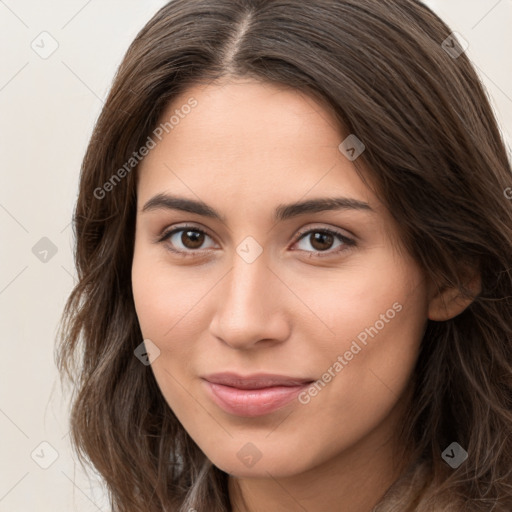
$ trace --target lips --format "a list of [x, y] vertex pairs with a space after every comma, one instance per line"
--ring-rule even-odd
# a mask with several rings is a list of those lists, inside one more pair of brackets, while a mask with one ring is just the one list
[[273, 374], [255, 374], [245, 377], [239, 375], [231, 372], [225, 372], [223, 373], [217, 373], [204, 377], [204, 379], [214, 384], [220, 384], [226, 386], [247, 390], [254, 389], [259, 389], [277, 386], [288, 386], [286, 387], [298, 386], [313, 382], [313, 379], [307, 379], [297, 378]]
[[207, 393], [213, 401], [226, 412], [239, 416], [252, 417], [268, 414], [286, 405], [296, 398], [298, 394], [313, 382], [313, 380], [270, 374], [258, 374], [245, 377], [229, 372], [210, 375], [203, 378]]

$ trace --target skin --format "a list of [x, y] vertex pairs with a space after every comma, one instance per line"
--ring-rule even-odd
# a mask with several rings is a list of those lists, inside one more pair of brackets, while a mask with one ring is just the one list
[[[256, 512], [271, 510], [277, 512], [341, 510], [363, 512], [374, 506], [400, 473], [408, 460], [392, 461], [397, 445], [393, 437], [408, 402], [411, 378], [427, 319], [442, 320], [455, 316], [468, 305], [449, 290], [438, 296], [413, 259], [395, 246], [400, 232], [389, 212], [357, 175], [354, 164], [337, 149], [345, 137], [326, 105], [290, 88], [248, 80], [233, 80], [192, 87], [171, 103], [161, 119], [166, 120], [192, 96], [199, 102], [151, 151], [138, 168], [136, 233], [132, 274], [133, 293], [142, 335], [158, 346], [160, 353], [151, 366], [165, 400], [194, 441], [217, 467], [229, 474], [229, 487], [233, 510]], [[306, 405], [297, 400], [270, 414], [254, 418], [239, 417], [223, 411], [208, 396], [200, 376], [229, 370], [244, 374], [266, 372], [319, 380], [366, 328], [373, 326], [396, 302], [403, 307], [362, 348]], [[277, 222], [271, 216], [278, 205], [306, 199], [343, 196], [367, 202], [373, 210], [337, 210], [309, 213]], [[161, 192], [203, 201], [223, 215], [225, 222], [193, 213], [167, 209], [141, 210], [148, 200]], [[251, 264], [237, 254], [237, 247], [250, 235], [264, 251]], [[356, 246], [346, 246], [335, 237], [319, 245], [312, 236], [323, 229], [333, 229], [356, 241]], [[249, 442], [261, 458], [249, 468], [236, 454]], [[157, 240], [165, 233], [186, 223], [194, 225], [163, 242]], [[193, 228], [206, 231], [202, 244], [185, 236]], [[170, 251], [169, 246], [193, 255], [186, 258]], [[317, 230], [299, 237], [300, 230]]]

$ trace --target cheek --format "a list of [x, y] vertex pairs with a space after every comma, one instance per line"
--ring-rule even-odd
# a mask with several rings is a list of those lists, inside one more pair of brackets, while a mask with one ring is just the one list
[[194, 328], [195, 323], [187, 322], [187, 317], [195, 312], [200, 307], [201, 291], [204, 287], [198, 276], [193, 277], [183, 269], [176, 267], [172, 268], [161, 253], [155, 256], [155, 251], [143, 248], [138, 248], [136, 243], [132, 268], [132, 288], [136, 312], [142, 332], [144, 337], [161, 341], [172, 338], [173, 332], [179, 329]]
[[150, 365], [164, 399], [181, 421], [188, 423], [187, 418], [204, 413], [204, 409], [192, 407], [189, 385], [190, 380], [196, 377], [195, 363], [202, 358], [201, 342], [208, 327], [208, 316], [206, 312], [209, 291], [213, 286], [201, 272], [192, 273], [184, 267], [171, 266], [164, 256], [156, 256], [142, 250], [135, 253], [132, 268], [132, 287], [136, 312], [143, 338], [151, 340], [159, 349], [159, 355]]
[[146, 257], [135, 254], [132, 270], [132, 288], [136, 312], [142, 332], [144, 338], [159, 339], [165, 331], [170, 328], [168, 312], [173, 310], [172, 297], [171, 293], [167, 294], [163, 294], [162, 282], [156, 279], [155, 272], [150, 265], [146, 265]]
[[423, 326], [427, 316], [426, 292], [420, 271], [413, 262], [397, 259], [391, 251], [382, 251], [371, 262], [367, 262], [363, 265], [350, 264], [334, 272], [321, 274], [317, 271], [316, 276], [302, 275], [300, 279], [295, 275], [286, 276], [287, 282], [295, 282], [294, 293], [299, 296], [314, 314], [317, 326], [321, 328], [324, 335], [318, 336], [315, 342], [315, 348], [332, 357], [349, 349], [353, 340], [358, 340], [363, 348], [365, 341], [393, 336], [397, 336], [402, 339], [415, 339]]
[[304, 403], [309, 403], [316, 412], [312, 416], [315, 428], [322, 428], [322, 422], [327, 421], [320, 411], [327, 403], [333, 404], [331, 409], [343, 422], [347, 417], [358, 418], [358, 424], [373, 424], [386, 415], [407, 386], [415, 366], [427, 317], [427, 307], [426, 292], [421, 274], [414, 264], [394, 263], [389, 255], [373, 265], [361, 269], [351, 268], [342, 279], [328, 281], [314, 294], [309, 296], [320, 313], [323, 321], [330, 328], [332, 336], [317, 337], [311, 359], [316, 361], [315, 365], [320, 381], [303, 399]]
[[[322, 365], [316, 365], [319, 379], [301, 398], [304, 408], [304, 428], [308, 429], [313, 440], [315, 431], [327, 431], [326, 436], [336, 440], [339, 449], [347, 443], [354, 442], [365, 432], [372, 429], [386, 418], [408, 386], [417, 358], [426, 320], [426, 300], [420, 274], [413, 268], [408, 271], [401, 271], [388, 267], [387, 273], [377, 272], [368, 272], [353, 280], [346, 278], [343, 290], [336, 291], [334, 285], [315, 297], [325, 305], [324, 312], [331, 315], [327, 322], [336, 334], [336, 341], [320, 339], [315, 347], [322, 352]], [[339, 435], [340, 424], [343, 428], [344, 436]]]
[[[422, 275], [414, 265], [409, 266], [386, 263], [383, 268], [377, 265], [360, 273], [351, 271], [343, 282], [343, 287], [333, 284], [315, 297], [323, 304], [324, 319], [335, 335], [335, 340], [319, 340], [317, 346], [321, 351], [327, 364], [320, 370], [324, 372], [322, 379], [327, 381], [334, 374], [330, 393], [333, 400], [340, 400], [349, 408], [353, 408], [354, 414], [374, 414], [370, 411], [386, 410], [405, 388], [415, 365], [427, 317], [427, 300]], [[363, 409], [360, 404], [366, 404]]]
[[194, 360], [194, 345], [189, 340], [198, 335], [200, 322], [191, 321], [198, 308], [198, 290], [181, 278], [179, 271], [171, 270], [168, 263], [157, 261], [155, 257], [147, 252], [135, 250], [132, 268], [132, 288], [136, 312], [143, 338], [151, 340], [159, 349], [159, 356], [151, 363], [151, 369], [166, 401], [173, 411], [180, 410], [184, 407], [190, 408], [190, 398], [183, 390], [183, 384], [186, 380], [185, 373], [187, 364]]
[[200, 347], [193, 340], [199, 340], [206, 327], [200, 317], [202, 305], [200, 299], [205, 293], [205, 283], [191, 284], [190, 279], [183, 279], [177, 269], [171, 270], [155, 263], [154, 259], [146, 259], [152, 263], [144, 266], [144, 259], [135, 257], [132, 272], [132, 283], [136, 312], [144, 339], [151, 339], [160, 349], [159, 356], [151, 363], [151, 370], [164, 400], [182, 425], [186, 426], [188, 433], [201, 442], [209, 431], [215, 431], [217, 425], [205, 411], [204, 404], [196, 399], [190, 384], [191, 379], [196, 377], [194, 365], [200, 355]]

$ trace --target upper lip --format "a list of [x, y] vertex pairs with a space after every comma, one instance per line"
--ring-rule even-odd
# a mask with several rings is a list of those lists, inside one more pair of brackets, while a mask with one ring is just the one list
[[244, 376], [231, 372], [224, 372], [207, 375], [203, 378], [211, 383], [224, 385], [240, 389], [258, 389], [276, 386], [298, 386], [313, 382], [313, 380], [274, 374], [261, 373]]

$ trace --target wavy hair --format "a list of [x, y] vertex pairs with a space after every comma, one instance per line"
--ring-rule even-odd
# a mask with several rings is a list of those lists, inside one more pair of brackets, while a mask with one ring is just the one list
[[[59, 327], [56, 361], [62, 378], [72, 387], [71, 442], [82, 464], [92, 465], [104, 479], [113, 512], [231, 512], [226, 474], [212, 464], [189, 436], [163, 398], [150, 367], [141, 364], [133, 350], [143, 341], [133, 302], [131, 283], [136, 207], [136, 165], [113, 183], [113, 175], [145, 144], [169, 102], [193, 85], [231, 76], [284, 84], [320, 99], [333, 110], [341, 128], [363, 140], [367, 150], [354, 162], [364, 164], [379, 196], [398, 223], [403, 244], [439, 290], [452, 286], [474, 300], [462, 313], [444, 322], [428, 321], [413, 378], [414, 394], [399, 434], [404, 446], [413, 453], [412, 463], [375, 506], [374, 512], [512, 511], [512, 236], [511, 165], [488, 96], [470, 61], [443, 21], [418, 0], [173, 0], [160, 9], [135, 38], [120, 65], [86, 151], [81, 168], [79, 190], [73, 221], [78, 282], [67, 300]], [[442, 453], [454, 440], [468, 452], [468, 459], [454, 470], [442, 459]], [[477, 269], [481, 278], [481, 290], [475, 297], [467, 287], [468, 268]]]

